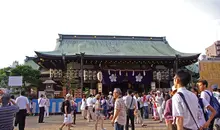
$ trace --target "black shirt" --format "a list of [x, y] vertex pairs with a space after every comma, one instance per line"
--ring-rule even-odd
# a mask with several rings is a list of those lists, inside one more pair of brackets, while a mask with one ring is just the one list
[[64, 113], [65, 111], [65, 106], [67, 106], [67, 114], [70, 114], [71, 112], [71, 105], [69, 100], [66, 100], [64, 103]]

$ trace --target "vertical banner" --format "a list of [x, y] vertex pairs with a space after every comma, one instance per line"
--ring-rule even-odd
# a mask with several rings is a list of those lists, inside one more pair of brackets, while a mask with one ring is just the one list
[[98, 92], [101, 93], [102, 93], [102, 83], [98, 83]]

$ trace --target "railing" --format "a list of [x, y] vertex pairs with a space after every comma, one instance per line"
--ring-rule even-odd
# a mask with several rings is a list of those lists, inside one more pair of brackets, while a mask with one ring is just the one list
[[[49, 113], [56, 114], [61, 113], [61, 109], [60, 111], [62, 104], [62, 102], [65, 100], [63, 99], [48, 99], [50, 100]], [[38, 100], [36, 99], [34, 99], [32, 100], [33, 104], [33, 108], [32, 113], [35, 113], [33, 114], [39, 113], [39, 109]], [[77, 112], [81, 112], [80, 110], [82, 98], [76, 98], [75, 102], [77, 103]]]

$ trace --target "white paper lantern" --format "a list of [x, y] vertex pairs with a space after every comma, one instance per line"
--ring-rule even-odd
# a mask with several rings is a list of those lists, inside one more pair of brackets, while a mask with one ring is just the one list
[[99, 82], [100, 80], [100, 83], [103, 79], [103, 75], [101, 71], [100, 70], [97, 74], [97, 78]]

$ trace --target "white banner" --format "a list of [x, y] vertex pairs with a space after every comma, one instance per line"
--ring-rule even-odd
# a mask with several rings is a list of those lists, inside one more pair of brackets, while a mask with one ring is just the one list
[[9, 80], [8, 85], [9, 86], [17, 87], [22, 86], [23, 77], [21, 76], [9, 76]]

